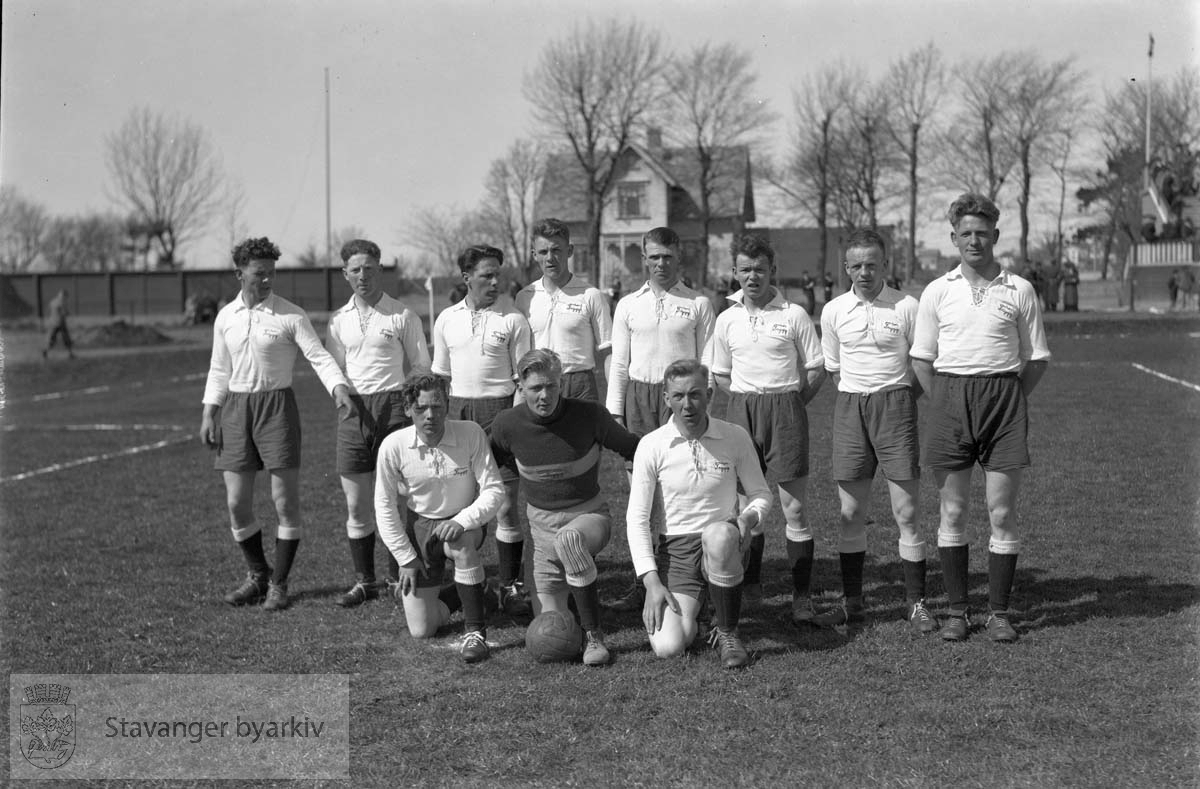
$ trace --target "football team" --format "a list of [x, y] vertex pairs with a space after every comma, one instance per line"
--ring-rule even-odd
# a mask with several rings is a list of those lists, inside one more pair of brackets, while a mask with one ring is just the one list
[[[873, 230], [856, 230], [843, 243], [849, 290], [822, 306], [819, 332], [808, 311], [778, 288], [775, 249], [754, 233], [735, 237], [731, 250], [734, 292], [720, 313], [682, 277], [682, 239], [668, 227], [654, 228], [641, 238], [647, 282], [610, 308], [607, 298], [568, 269], [573, 250], [566, 223], [544, 218], [531, 231], [531, 252], [543, 275], [508, 302], [500, 298], [504, 252], [486, 245], [470, 246], [457, 258], [465, 295], [433, 322], [431, 357], [419, 316], [383, 291], [379, 246], [358, 238], [342, 247], [343, 274], [353, 294], [331, 317], [324, 346], [305, 311], [272, 291], [278, 248], [266, 238], [249, 238], [232, 251], [240, 294], [217, 314], [200, 433], [224, 476], [231, 530], [249, 568], [245, 582], [225, 595], [225, 602], [276, 611], [289, 607], [288, 578], [300, 541], [300, 417], [291, 385], [299, 350], [337, 404], [336, 462], [346, 503], [346, 529], [354, 581], [334, 602], [348, 608], [385, 595], [400, 599], [411, 636], [431, 638], [461, 609], [465, 630], [458, 650], [466, 663], [489, 657], [486, 623], [498, 611], [519, 619], [550, 612], [575, 619], [584, 665], [608, 665], [595, 558], [611, 540], [610, 498], [599, 482], [604, 448], [624, 457], [631, 479], [625, 523], [636, 593], [625, 596], [640, 610], [652, 654], [667, 659], [687, 652], [704, 623], [723, 668], [740, 668], [751, 661], [738, 629], [742, 606], [763, 598], [762, 561], [774, 487], [782, 508], [793, 622], [808, 627], [860, 628], [868, 616], [863, 592], [870, 494], [877, 470], [887, 482], [907, 603], [904, 614], [911, 632], [960, 642], [978, 627], [997, 644], [1017, 640], [1009, 606], [1019, 548], [1016, 505], [1023, 470], [1028, 466], [1027, 402], [1050, 358], [1034, 288], [995, 260], [999, 209], [985, 196], [964, 193], [951, 204], [947, 217], [961, 262], [914, 298], [890, 286], [886, 240]], [[834, 606], [818, 611], [810, 593], [815, 533], [806, 504], [810, 446], [807, 407], [829, 376], [836, 382], [830, 464], [840, 499], [838, 547], [842, 594]], [[969, 606], [967, 519], [974, 465], [982, 467], [989, 523], [987, 607], [975, 620]], [[933, 475], [941, 503], [936, 545], [948, 604], [941, 622], [926, 605], [926, 545], [918, 522], [921, 460]], [[277, 519], [272, 568], [254, 514], [254, 478], [267, 470]], [[497, 577], [488, 580], [480, 557], [490, 531], [498, 559]], [[375, 574], [376, 531], [386, 550], [383, 579]], [[926, 420], [918, 440], [918, 402], [924, 394]], [[518, 512], [518, 487], [525, 498], [525, 519]]]

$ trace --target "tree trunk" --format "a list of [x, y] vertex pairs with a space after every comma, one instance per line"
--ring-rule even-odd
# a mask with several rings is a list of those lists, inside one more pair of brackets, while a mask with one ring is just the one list
[[1021, 188], [1018, 200], [1020, 224], [1019, 253], [1022, 262], [1029, 259], [1028, 241], [1029, 233], [1029, 203], [1031, 195], [1031, 185], [1032, 177], [1030, 157], [1031, 157], [1030, 146], [1027, 142], [1021, 146]]
[[585, 274], [594, 287], [601, 287], [600, 282], [601, 260], [600, 256], [601, 236], [601, 216], [602, 206], [596, 196], [594, 188], [589, 188], [587, 199], [587, 210], [588, 224], [587, 247], [590, 259]]
[[919, 124], [912, 124], [910, 131], [910, 140], [911, 150], [909, 176], [910, 180], [909, 191], [909, 236], [907, 246], [907, 280], [911, 281], [915, 274], [916, 244], [915, 233], [917, 214], [918, 186], [918, 146]]

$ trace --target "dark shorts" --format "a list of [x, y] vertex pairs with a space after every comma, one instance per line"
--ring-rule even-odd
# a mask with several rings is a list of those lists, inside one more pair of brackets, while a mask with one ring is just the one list
[[469, 398], [450, 396], [449, 400], [447, 417], [451, 419], [472, 421], [478, 424], [486, 431], [490, 431], [490, 427], [496, 416], [502, 411], [512, 407], [514, 402], [512, 394], [501, 397], [491, 398]]
[[53, 326], [48, 333], [47, 342], [47, 348], [55, 347], [57, 338], [61, 336], [65, 348], [69, 350], [73, 349], [73, 344], [67, 324], [64, 322]]
[[[490, 435], [490, 427], [497, 415], [502, 411], [513, 407], [513, 395], [494, 398], [467, 398], [450, 396], [447, 415], [449, 419], [473, 421], [478, 424]], [[517, 482], [518, 472], [502, 465], [499, 469], [502, 480], [506, 483]]]
[[301, 437], [300, 416], [292, 388], [264, 392], [244, 393], [229, 393], [219, 411], [218, 422], [217, 450], [214, 467], [221, 471], [244, 472], [298, 468], [301, 461]]
[[977, 462], [986, 470], [999, 471], [1014, 470], [1026, 467], [1030, 464], [1027, 442], [1027, 402], [1018, 376], [1014, 373], [992, 376], [956, 376], [939, 373], [934, 376], [924, 449], [925, 464], [933, 468], [953, 471], [967, 469]]
[[882, 467], [883, 475], [887, 480], [900, 481], [919, 479], [919, 445], [917, 427], [917, 406], [910, 387], [903, 387], [870, 394], [837, 393], [834, 408], [832, 462], [833, 479], [845, 482], [873, 479], [877, 468]]
[[703, 566], [703, 555], [702, 534], [662, 536], [658, 552], [659, 576], [663, 578], [668, 589], [673, 593], [681, 593], [697, 599], [707, 584]]
[[[442, 540], [432, 535], [433, 528], [449, 519], [433, 519], [420, 516], [411, 510], [407, 510], [406, 521], [406, 533], [411, 544], [418, 554], [423, 564], [422, 572], [418, 577], [417, 588], [442, 587], [447, 557], [444, 551]], [[486, 525], [475, 533], [478, 541], [476, 547], [482, 547], [486, 534]]]
[[600, 402], [599, 390], [595, 373], [592, 369], [563, 373], [562, 381], [561, 396], [569, 398], [586, 400]]
[[385, 436], [411, 423], [403, 409], [402, 397], [399, 390], [366, 395], [350, 395], [358, 409], [358, 414], [339, 417], [337, 427], [336, 467], [339, 474], [355, 474], [373, 472], [376, 467], [376, 460], [379, 447]]
[[730, 395], [727, 412], [727, 420], [746, 429], [753, 441], [760, 463], [768, 482], [775, 483], [787, 482], [807, 476], [809, 471], [808, 452], [808, 422], [806, 410], [801, 392], [766, 393], [734, 393]]
[[647, 383], [630, 379], [627, 384], [625, 404], [625, 426], [631, 432], [640, 436], [646, 435], [665, 424], [670, 419], [671, 413], [663, 396], [664, 388], [662, 383]]

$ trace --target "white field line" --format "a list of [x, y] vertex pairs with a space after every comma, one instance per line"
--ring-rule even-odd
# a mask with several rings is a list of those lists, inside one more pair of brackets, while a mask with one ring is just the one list
[[28, 479], [32, 477], [64, 470], [88, 464], [116, 458], [134, 455], [158, 449], [191, 440], [191, 436], [177, 436], [149, 444], [137, 446], [52, 465], [7, 477], [0, 478], [0, 484]]
[[181, 431], [189, 429], [180, 425], [158, 424], [134, 424], [130, 425], [114, 424], [68, 424], [64, 425], [46, 424], [3, 425], [0, 429], [6, 432], [33, 430], [77, 432], [116, 431]]
[[73, 390], [69, 390], [39, 394], [28, 398], [31, 402], [42, 402], [70, 397], [100, 394], [119, 389], [133, 389], [168, 384], [188, 382], [207, 378], [207, 373], [194, 373], [189, 375], [176, 376], [156, 381], [138, 381], [112, 385], [103, 385]]
[[1200, 385], [1184, 380], [1176, 378], [1136, 363], [1131, 363], [1134, 368], [1166, 381], [1180, 385], [1200, 393]]

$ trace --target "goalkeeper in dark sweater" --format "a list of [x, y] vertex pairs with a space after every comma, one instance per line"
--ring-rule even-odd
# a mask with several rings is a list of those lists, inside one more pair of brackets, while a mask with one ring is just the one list
[[527, 516], [534, 544], [534, 580], [542, 610], [568, 613], [568, 592], [573, 595], [585, 637], [584, 663], [591, 666], [604, 665], [611, 659], [599, 624], [600, 604], [596, 585], [597, 571], [594, 558], [608, 543], [612, 532], [608, 503], [599, 486], [600, 448], [608, 448], [632, 461], [639, 438], [619, 425], [600, 403], [561, 397], [562, 362], [553, 351], [538, 348], [523, 355], [517, 363], [518, 384], [524, 403], [499, 413], [491, 427], [492, 450], [498, 465], [517, 469], [527, 501]]

